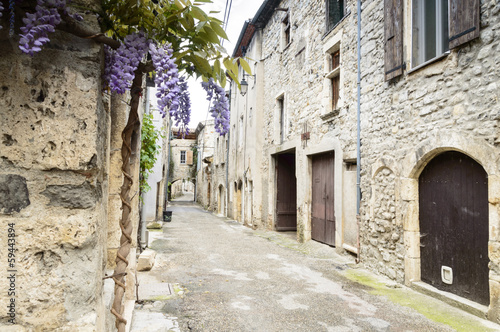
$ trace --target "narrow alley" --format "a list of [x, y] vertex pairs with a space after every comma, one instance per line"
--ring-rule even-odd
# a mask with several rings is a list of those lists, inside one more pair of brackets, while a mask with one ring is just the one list
[[251, 229], [226, 218], [217, 217], [191, 202], [176, 200], [169, 208], [173, 213], [172, 221], [164, 223], [163, 230], [150, 233], [151, 248], [157, 253], [155, 265], [151, 271], [138, 273], [140, 304], [136, 304], [131, 331], [360, 331], [496, 331], [499, 325], [478, 318], [390, 281], [376, 276], [358, 268], [352, 256], [337, 254], [334, 248], [313, 241], [303, 244], [296, 242], [294, 232], [274, 232]]

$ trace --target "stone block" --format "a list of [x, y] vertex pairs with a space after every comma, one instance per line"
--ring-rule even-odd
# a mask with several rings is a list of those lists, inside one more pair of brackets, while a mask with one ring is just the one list
[[154, 265], [155, 260], [156, 252], [148, 249], [141, 253], [138, 260], [137, 265], [137, 271], [147, 271], [151, 270]]
[[489, 237], [490, 241], [496, 241], [500, 240], [500, 209], [497, 205], [489, 204], [489, 226], [490, 228], [489, 233]]
[[419, 230], [418, 200], [413, 202], [410, 202], [407, 206], [407, 210], [403, 217], [404, 219], [404, 230], [407, 231], [418, 232]]
[[0, 213], [7, 214], [14, 212], [20, 212], [24, 208], [30, 205], [29, 194], [25, 178], [21, 176], [13, 174], [9, 174], [5, 175], [0, 175]]
[[420, 233], [418, 232], [406, 231], [405, 230], [404, 235], [405, 257], [412, 258], [420, 258]]
[[160, 222], [155, 221], [147, 223], [147, 229], [162, 229], [162, 223]]
[[490, 303], [489, 310], [487, 315], [489, 320], [493, 321], [497, 323], [500, 323], [500, 283], [496, 281], [491, 280], [489, 281], [490, 295]]
[[401, 181], [401, 189], [400, 193], [401, 195], [401, 199], [407, 201], [413, 201], [418, 200], [418, 184], [417, 180], [408, 178], [402, 178]]
[[419, 281], [421, 280], [420, 269], [420, 258], [415, 258], [405, 257], [405, 285], [409, 286], [414, 282]]
[[51, 199], [48, 205], [53, 206], [58, 206], [73, 209], [86, 209], [94, 207], [98, 198], [97, 193], [97, 189], [88, 182], [85, 182], [80, 185], [49, 185], [41, 194]]
[[489, 175], [488, 178], [488, 199], [491, 204], [499, 204], [500, 202], [500, 176], [494, 175]]

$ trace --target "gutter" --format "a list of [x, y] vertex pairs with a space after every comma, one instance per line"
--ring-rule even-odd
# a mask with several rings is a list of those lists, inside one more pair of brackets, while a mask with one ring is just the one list
[[361, 90], [360, 86], [361, 82], [361, 39], [361, 0], [358, 0], [357, 3], [357, 164], [356, 162], [357, 170], [357, 182], [356, 180], [357, 200], [356, 214], [357, 224], [357, 264], [360, 260], [360, 236], [359, 232], [360, 228], [360, 205], [361, 195], [360, 184], [361, 176], [360, 178], [361, 164], [361, 155], [360, 151], [361, 143], [361, 128], [360, 124], [361, 106]]

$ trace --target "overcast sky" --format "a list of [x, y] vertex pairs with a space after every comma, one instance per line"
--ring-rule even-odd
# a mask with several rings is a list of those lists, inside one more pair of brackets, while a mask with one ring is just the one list
[[[226, 27], [226, 32], [230, 41], [224, 41], [224, 45], [229, 55], [232, 55], [234, 48], [239, 36], [245, 20], [252, 19], [263, 1], [264, 0], [233, 0], [227, 28]], [[192, 108], [191, 121], [189, 125], [190, 128], [196, 128], [199, 122], [205, 121], [208, 113], [208, 103], [206, 100], [206, 92], [201, 88], [201, 84], [193, 80], [189, 82], [191, 95]], [[221, 12], [214, 16], [223, 21], [226, 0], [212, 0], [213, 4], [205, 4], [200, 7], [207, 13], [211, 10], [216, 10]], [[226, 89], [228, 89], [230, 85], [226, 85]]]

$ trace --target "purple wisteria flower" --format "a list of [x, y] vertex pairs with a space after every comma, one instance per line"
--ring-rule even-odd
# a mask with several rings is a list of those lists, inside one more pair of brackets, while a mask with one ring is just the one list
[[[48, 34], [55, 31], [55, 27], [61, 22], [61, 13], [68, 15], [77, 20], [82, 20], [82, 18], [79, 14], [70, 15], [65, 0], [37, 0], [37, 4], [35, 8], [35, 13], [27, 13], [26, 16], [23, 20], [24, 25], [21, 29], [22, 34], [20, 34], [19, 48], [25, 53], [33, 56], [35, 52], [41, 51], [41, 47], [50, 41]], [[14, 0], [10, 0], [9, 4], [11, 12], [11, 29], [13, 34]]]
[[[148, 50], [149, 42], [144, 32], [133, 33], [125, 37], [124, 41], [116, 51], [110, 56], [108, 53], [107, 60], [112, 62], [107, 64], [108, 68], [105, 69], [105, 78], [109, 80], [109, 88], [119, 94], [123, 94], [131, 87], [134, 77], [134, 72], [138, 67]], [[110, 49], [106, 50], [109, 53]]]
[[150, 46], [150, 53], [155, 70], [156, 70], [155, 83], [157, 87], [157, 94], [159, 111], [165, 116], [167, 109], [174, 121], [181, 121], [182, 115], [178, 112], [180, 104], [179, 96], [181, 92], [181, 87], [179, 84], [178, 68], [173, 58], [172, 59], [173, 51], [170, 44], [165, 44], [158, 47], [151, 43]]
[[214, 119], [215, 129], [221, 136], [225, 135], [229, 131], [230, 123], [229, 101], [227, 97], [224, 89], [216, 84], [212, 78], [207, 82], [203, 82], [202, 87], [206, 90], [207, 94], [207, 100], [211, 101], [213, 106], [209, 109], [211, 114]]

